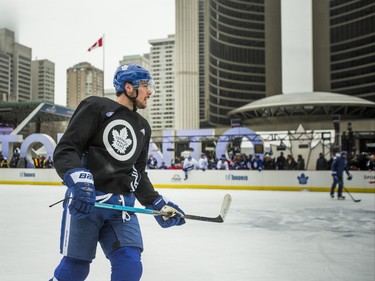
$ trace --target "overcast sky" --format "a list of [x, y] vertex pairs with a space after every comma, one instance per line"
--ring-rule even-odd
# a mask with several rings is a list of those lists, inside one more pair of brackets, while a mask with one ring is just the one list
[[[87, 49], [105, 34], [105, 53], [104, 57], [105, 73], [105, 89], [113, 89], [112, 83], [113, 73], [124, 55], [144, 54], [149, 52], [150, 46], [147, 40], [162, 38], [175, 33], [175, 0], [115, 0], [105, 1], [71, 0], [58, 1], [54, 0], [0, 0], [0, 27], [5, 27], [14, 31], [18, 43], [32, 48], [32, 59], [47, 59], [55, 63], [55, 103], [66, 105], [66, 69], [80, 62], [86, 61], [101, 69], [103, 68], [103, 48], [98, 48], [88, 53]], [[283, 58], [283, 92], [312, 91], [311, 80], [311, 0], [282, 0]]]

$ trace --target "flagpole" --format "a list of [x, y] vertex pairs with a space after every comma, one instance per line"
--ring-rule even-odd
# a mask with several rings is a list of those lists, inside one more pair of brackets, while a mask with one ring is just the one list
[[105, 44], [106, 46], [105, 39], [105, 35], [103, 32], [103, 38], [102, 36], [103, 40], [103, 98], [105, 95]]

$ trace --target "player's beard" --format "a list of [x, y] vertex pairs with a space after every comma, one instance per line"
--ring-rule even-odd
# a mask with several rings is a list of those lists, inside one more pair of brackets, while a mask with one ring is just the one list
[[147, 105], [148, 100], [146, 99], [145, 98], [143, 102], [141, 102], [137, 100], [136, 99], [136, 104], [138, 109], [144, 109], [148, 106]]

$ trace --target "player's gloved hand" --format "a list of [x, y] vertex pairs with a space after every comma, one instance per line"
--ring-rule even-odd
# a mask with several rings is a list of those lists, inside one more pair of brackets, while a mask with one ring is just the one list
[[169, 212], [173, 213], [171, 217], [163, 216], [155, 216], [156, 221], [158, 222], [161, 227], [166, 228], [171, 227], [177, 225], [181, 225], [185, 224], [185, 219], [180, 216], [185, 214], [184, 213], [176, 204], [175, 204], [166, 199], [161, 196], [159, 196], [153, 203], [152, 205], [146, 206], [146, 208], [170, 213]]
[[82, 219], [88, 216], [93, 209], [95, 205], [95, 201], [96, 199], [94, 183], [92, 174], [88, 170], [79, 168], [68, 170], [65, 174], [63, 183], [71, 190], [72, 196], [72, 201], [68, 207], [71, 215], [78, 219]]
[[351, 173], [349, 173], [347, 179], [347, 180], [351, 181], [349, 180], [352, 180], [353, 177]]

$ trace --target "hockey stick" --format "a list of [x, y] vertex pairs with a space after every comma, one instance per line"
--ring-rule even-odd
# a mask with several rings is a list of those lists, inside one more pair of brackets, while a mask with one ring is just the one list
[[346, 187], [343, 187], [346, 193], [348, 193], [348, 194], [354, 202], [359, 203], [357, 202], [361, 202], [361, 199], [356, 199], [354, 198]]
[[[95, 203], [95, 207], [99, 208], [116, 210], [121, 211], [125, 211], [137, 213], [148, 214], [156, 216], [163, 216], [170, 217], [173, 213], [160, 211], [141, 208], [138, 208], [126, 206], [112, 204], [100, 203]], [[230, 205], [232, 200], [230, 195], [226, 194], [224, 197], [220, 212], [220, 214], [216, 217], [209, 217], [193, 215], [186, 214], [181, 216], [186, 219], [203, 221], [210, 222], [215, 222], [220, 223], [224, 222], [224, 220], [229, 210]]]
[[355, 203], [361, 202], [361, 199], [356, 199], [354, 198], [346, 187], [344, 187], [342, 181], [338, 180], [338, 183], [343, 186], [343, 190], [344, 189], [347, 194], [348, 192], [348, 194]]

